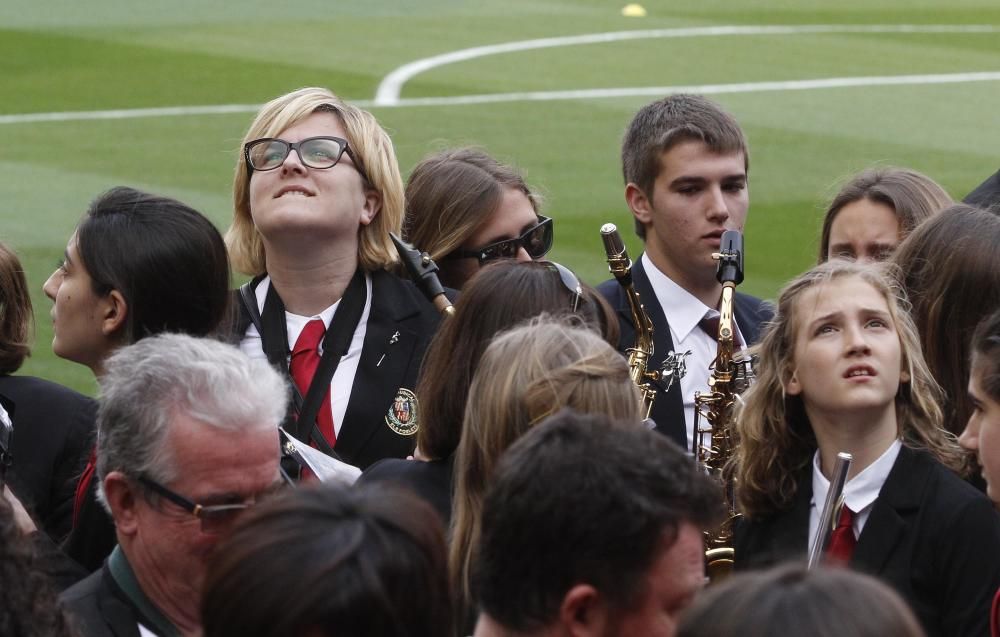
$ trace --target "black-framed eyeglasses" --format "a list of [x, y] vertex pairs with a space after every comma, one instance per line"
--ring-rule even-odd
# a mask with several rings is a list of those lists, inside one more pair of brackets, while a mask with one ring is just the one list
[[248, 142], [243, 148], [248, 171], [268, 171], [276, 169], [282, 165], [292, 149], [297, 153], [300, 160], [307, 167], [317, 169], [328, 169], [336, 165], [345, 153], [349, 156], [358, 171], [367, 182], [368, 178], [360, 162], [346, 140], [342, 138], [330, 136], [317, 136], [295, 142], [291, 142], [278, 138], [262, 138]]
[[468, 258], [476, 258], [481, 265], [492, 260], [504, 258], [516, 258], [519, 249], [523, 248], [532, 259], [540, 259], [548, 253], [552, 246], [554, 237], [553, 228], [553, 219], [538, 214], [538, 223], [527, 230], [518, 237], [499, 241], [473, 250], [458, 249], [445, 256], [445, 260]]
[[253, 505], [249, 502], [213, 505], [200, 505], [145, 476], [140, 476], [138, 480], [140, 484], [189, 513], [200, 520], [202, 532], [208, 534], [216, 534], [229, 529], [239, 516]]
[[556, 262], [547, 261], [543, 264], [556, 272], [565, 288], [573, 294], [573, 304], [572, 309], [576, 313], [583, 298], [583, 292], [582, 287], [578, 278], [570, 269]]

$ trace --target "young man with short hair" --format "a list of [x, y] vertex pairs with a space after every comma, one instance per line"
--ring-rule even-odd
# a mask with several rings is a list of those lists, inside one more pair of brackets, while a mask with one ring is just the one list
[[[653, 325], [654, 353], [648, 362], [648, 370], [659, 369], [669, 353], [687, 354], [687, 373], [666, 392], [658, 390], [651, 415], [659, 430], [687, 449], [693, 448], [694, 392], [708, 390], [709, 368], [717, 353], [717, 334], [705, 320], [717, 319], [722, 286], [716, 278], [717, 262], [712, 255], [720, 250], [722, 233], [727, 230], [743, 231], [749, 206], [748, 175], [749, 160], [746, 139], [735, 119], [717, 104], [701, 96], [680, 94], [661, 99], [642, 108], [631, 122], [622, 143], [622, 161], [626, 202], [633, 215], [637, 234], [644, 240], [645, 250], [632, 267], [633, 284]], [[737, 292], [734, 302], [737, 348], [757, 341], [761, 324], [772, 315], [768, 305], [758, 299]], [[623, 352], [635, 344], [634, 321], [622, 287], [612, 280], [602, 283], [598, 289], [616, 309], [622, 329], [619, 347]]]

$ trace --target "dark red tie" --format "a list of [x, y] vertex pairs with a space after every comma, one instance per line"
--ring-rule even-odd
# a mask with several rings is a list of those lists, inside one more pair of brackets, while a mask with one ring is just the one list
[[[714, 340], [718, 339], [719, 335], [720, 316], [710, 317], [706, 316], [699, 321], [698, 326]], [[734, 346], [738, 349], [742, 348], [744, 345], [734, 321], [732, 326], [733, 332], [733, 338]]]
[[[304, 327], [295, 344], [292, 353], [289, 370], [293, 380], [304, 398], [307, 393], [320, 361], [318, 347], [325, 334], [326, 328], [322, 320], [318, 319], [313, 319]], [[320, 431], [332, 447], [336, 444], [336, 438], [330, 402], [330, 392], [328, 387], [320, 406], [317, 416], [317, 421]]]
[[78, 526], [80, 512], [82, 505], [91, 486], [96, 467], [96, 448], [91, 450], [85, 469], [79, 478], [75, 493], [72, 520], [72, 525], [74, 528]]
[[857, 543], [853, 528], [855, 513], [848, 507], [844, 505], [841, 510], [839, 521], [837, 526], [832, 533], [827, 551], [828, 562], [846, 564], [850, 561]]

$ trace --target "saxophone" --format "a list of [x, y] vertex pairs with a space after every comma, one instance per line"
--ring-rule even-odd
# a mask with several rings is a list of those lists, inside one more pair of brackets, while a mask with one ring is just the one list
[[679, 355], [672, 352], [666, 358], [660, 370], [648, 370], [648, 362], [654, 351], [653, 340], [653, 325], [641, 302], [640, 297], [633, 284], [631, 273], [632, 264], [623, 241], [614, 223], [607, 223], [602, 226], [600, 231], [606, 253], [609, 270], [624, 290], [635, 327], [636, 339], [632, 347], [626, 349], [627, 361], [632, 381], [639, 389], [642, 396], [644, 416], [648, 424], [652, 406], [658, 389], [666, 393], [674, 382], [684, 376], [686, 371], [684, 357], [691, 352]]
[[718, 261], [717, 278], [723, 286], [720, 313], [717, 354], [711, 369], [708, 392], [695, 392], [694, 442], [696, 463], [710, 476], [720, 482], [724, 490], [727, 519], [717, 528], [706, 532], [706, 565], [709, 578], [713, 581], [724, 577], [731, 572], [734, 560], [732, 544], [733, 527], [739, 515], [736, 510], [734, 485], [724, 474], [723, 469], [733, 453], [734, 406], [753, 379], [752, 357], [734, 358], [734, 343], [733, 300], [736, 286], [743, 281], [743, 259], [742, 236], [738, 231], [731, 230], [723, 232], [719, 253], [712, 255]]

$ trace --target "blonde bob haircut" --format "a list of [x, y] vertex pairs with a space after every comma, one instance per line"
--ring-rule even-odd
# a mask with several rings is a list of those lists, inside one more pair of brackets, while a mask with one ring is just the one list
[[941, 391], [924, 360], [917, 331], [909, 312], [904, 294], [887, 271], [886, 266], [879, 264], [868, 265], [836, 259], [815, 267], [793, 280], [780, 292], [775, 315], [766, 328], [759, 347], [759, 361], [756, 381], [743, 397], [744, 405], [737, 418], [737, 450], [728, 469], [735, 474], [739, 503], [745, 516], [754, 517], [780, 512], [791, 504], [797, 488], [796, 481], [817, 450], [817, 443], [800, 396], [785, 395], [784, 388], [794, 368], [793, 354], [797, 337], [799, 302], [806, 291], [838, 279], [857, 278], [870, 285], [884, 297], [900, 341], [903, 366], [911, 381], [900, 384], [895, 400], [899, 439], [908, 447], [925, 450], [951, 469], [962, 472], [964, 463], [963, 454], [954, 437], [942, 428]]
[[358, 259], [362, 268], [369, 271], [387, 268], [397, 261], [398, 257], [389, 232], [401, 233], [403, 214], [403, 185], [391, 139], [372, 114], [345, 102], [326, 88], [302, 88], [272, 100], [263, 106], [250, 126], [240, 146], [233, 184], [234, 217], [225, 237], [234, 269], [254, 276], [265, 273], [265, 252], [262, 240], [254, 225], [250, 211], [249, 188], [250, 177], [242, 148], [247, 142], [264, 137], [278, 137], [285, 130], [317, 112], [329, 112], [336, 115], [344, 127], [347, 140], [368, 179], [366, 186], [378, 193], [381, 199], [381, 209], [371, 223], [360, 228]]
[[479, 543], [482, 506], [491, 475], [503, 452], [532, 427], [565, 407], [581, 413], [605, 415], [626, 425], [641, 426], [641, 397], [631, 380], [625, 359], [597, 333], [571, 320], [543, 315], [497, 336], [486, 350], [475, 373], [467, 401], [461, 438], [455, 464], [455, 483], [449, 568], [455, 589], [469, 608], [474, 600], [471, 584], [471, 571]]

